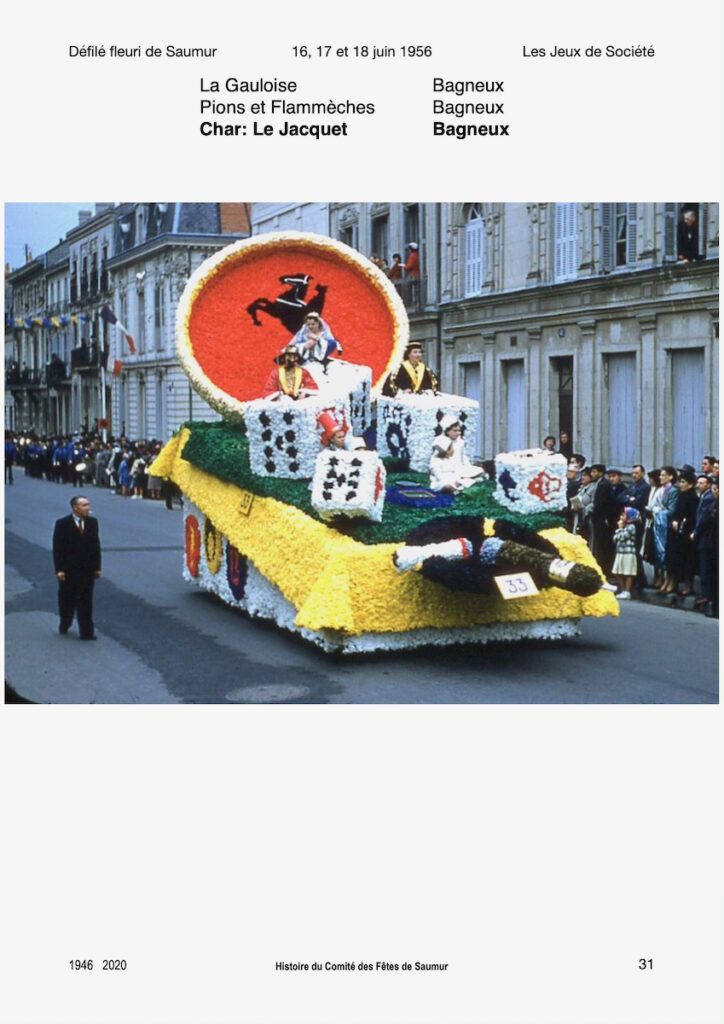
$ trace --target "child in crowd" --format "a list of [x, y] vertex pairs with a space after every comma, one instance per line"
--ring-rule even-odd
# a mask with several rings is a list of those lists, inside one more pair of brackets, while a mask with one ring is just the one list
[[633, 508], [627, 508], [621, 512], [618, 522], [618, 527], [615, 531], [613, 536], [616, 553], [612, 569], [613, 574], [617, 579], [619, 589], [615, 596], [620, 600], [630, 600], [633, 581], [636, 577], [637, 573], [636, 542], [636, 530], [635, 523], [639, 516], [637, 510]]

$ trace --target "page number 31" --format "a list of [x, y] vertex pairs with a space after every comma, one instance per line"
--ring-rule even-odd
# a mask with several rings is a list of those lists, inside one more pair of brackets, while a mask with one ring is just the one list
[[649, 958], [649, 959], [642, 958], [638, 960], [638, 968], [641, 970], [653, 970], [653, 959]]

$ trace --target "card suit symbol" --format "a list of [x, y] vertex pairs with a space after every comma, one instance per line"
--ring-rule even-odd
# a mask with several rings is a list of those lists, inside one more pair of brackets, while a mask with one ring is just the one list
[[357, 494], [357, 490], [350, 490], [345, 496], [345, 501], [349, 501], [355, 498]]
[[273, 435], [271, 430], [265, 429], [262, 433], [261, 437], [263, 441], [267, 442], [271, 440]]
[[268, 445], [264, 447], [264, 454], [267, 458], [268, 460], [274, 453], [274, 451], [272, 447]]
[[354, 467], [359, 467], [362, 465], [362, 461], [358, 458], [355, 458], [351, 460], [351, 465]]
[[287, 447], [287, 454], [291, 459], [296, 459], [298, 454], [298, 450], [295, 446], [291, 445]]
[[294, 422], [294, 417], [292, 413], [287, 410], [283, 415], [284, 423], [290, 424]]
[[284, 447], [284, 440], [282, 436], [277, 436], [275, 440], [275, 445], [278, 450], [282, 451]]
[[266, 412], [262, 412], [259, 417], [260, 422], [264, 427], [269, 426], [271, 422], [270, 418]]
[[275, 471], [275, 464], [272, 460], [268, 460], [265, 464], [265, 469], [266, 467], [267, 472], [272, 473]]
[[298, 472], [299, 468], [299, 466], [298, 462], [294, 461], [289, 463], [289, 470], [294, 473]]
[[295, 432], [292, 430], [287, 430], [285, 433], [285, 437], [287, 441], [291, 442], [295, 440]]
[[325, 501], [330, 501], [332, 497], [332, 492], [330, 491], [324, 491], [323, 490], [322, 495]]
[[338, 485], [341, 486], [344, 484], [347, 478], [345, 474], [341, 473], [342, 474], [338, 474], [337, 479]]
[[329, 460], [329, 464], [332, 466], [336, 466], [338, 464], [339, 460], [336, 456], [332, 456]]

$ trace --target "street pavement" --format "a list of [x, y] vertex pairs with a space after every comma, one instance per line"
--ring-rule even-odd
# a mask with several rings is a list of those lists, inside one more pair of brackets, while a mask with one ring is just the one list
[[121, 498], [104, 489], [87, 489], [103, 543], [103, 575], [94, 592], [98, 643], [79, 643], [75, 626], [67, 637], [57, 632], [56, 587], [50, 550], [53, 521], [69, 512], [70, 487], [29, 479], [19, 470], [13, 486], [5, 486], [6, 544], [6, 681], [21, 700], [48, 703], [712, 703], [718, 702], [718, 622], [694, 613], [631, 602], [623, 604], [619, 619], [582, 620], [580, 637], [565, 641], [430, 649], [353, 658], [329, 655], [267, 624], [251, 619], [182, 581], [182, 511], [167, 511], [164, 503]]

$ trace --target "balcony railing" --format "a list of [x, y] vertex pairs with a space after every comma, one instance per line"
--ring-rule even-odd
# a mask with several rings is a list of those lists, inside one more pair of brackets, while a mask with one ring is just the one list
[[393, 283], [408, 312], [416, 313], [424, 311], [426, 304], [426, 277], [422, 276], [418, 278], [409, 277]]
[[46, 364], [46, 383], [48, 387], [56, 387], [60, 384], [69, 380], [66, 363], [60, 359]]
[[43, 376], [42, 371], [38, 370], [22, 369], [23, 370], [11, 369], [6, 371], [6, 382], [9, 387], [34, 387], [42, 385], [43, 381]]

